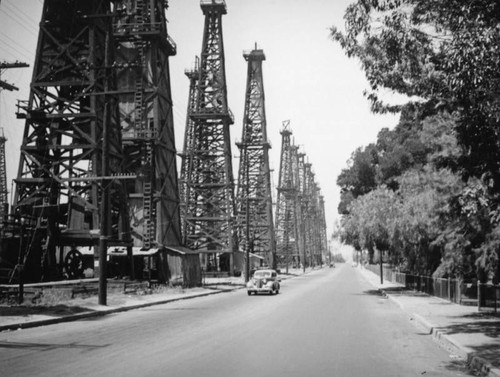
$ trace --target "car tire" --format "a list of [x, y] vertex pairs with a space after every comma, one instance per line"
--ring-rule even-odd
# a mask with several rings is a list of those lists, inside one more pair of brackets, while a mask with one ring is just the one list
[[251, 296], [252, 294], [252, 292], [248, 291], [247, 292], [248, 296]]

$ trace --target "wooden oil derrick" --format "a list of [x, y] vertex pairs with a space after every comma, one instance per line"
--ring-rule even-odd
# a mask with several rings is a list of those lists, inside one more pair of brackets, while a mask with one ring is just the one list
[[325, 205], [325, 201], [324, 196], [320, 194], [319, 197], [319, 221], [320, 227], [319, 225], [320, 237], [320, 245], [322, 256], [322, 261], [331, 261], [330, 255], [330, 251], [328, 245], [327, 226], [326, 222]]
[[[122, 245], [129, 241], [126, 200], [120, 175], [122, 159], [121, 136], [117, 120], [117, 104], [111, 93], [116, 89], [113, 73], [110, 69], [113, 61], [110, 17], [105, 17], [110, 11], [110, 2], [98, 0], [45, 0], [43, 8], [29, 100], [20, 102], [18, 117], [26, 119], [13, 205], [13, 216], [15, 221], [13, 241], [19, 251], [18, 264], [27, 282], [58, 278], [64, 273], [68, 276], [82, 272], [82, 262], [76, 249], [81, 246], [95, 247], [102, 240], [103, 244]], [[62, 266], [65, 259], [68, 263], [64, 272]]]
[[307, 236], [310, 223], [308, 220], [308, 204], [309, 202], [306, 188], [307, 186], [306, 157], [305, 153], [301, 152], [297, 154], [298, 190], [298, 208], [300, 208], [300, 215], [298, 223], [300, 245], [302, 249], [300, 254], [302, 258], [302, 264], [304, 268], [311, 266], [311, 249], [309, 246], [310, 241]]
[[238, 236], [240, 248], [248, 253], [251, 252], [264, 258], [265, 264], [269, 266], [276, 266], [275, 259], [276, 250], [272, 209], [271, 186], [269, 162], [269, 154], [270, 144], [267, 138], [267, 130], [262, 65], [265, 56], [262, 50], [256, 48], [250, 52], [244, 52], [243, 56], [248, 63], [247, 79], [244, 114], [241, 141], [236, 144], [240, 150], [240, 159], [236, 202], [238, 225]]
[[[192, 187], [186, 183], [191, 182], [191, 173], [196, 170], [194, 163], [200, 161], [193, 159], [193, 154], [195, 150], [195, 144], [196, 140], [194, 132], [195, 121], [190, 116], [196, 107], [197, 97], [197, 86], [199, 78], [199, 58], [196, 56], [194, 68], [190, 69], [186, 69], [185, 74], [189, 80], [189, 90], [187, 112], [185, 128], [183, 151], [181, 155], [182, 158], [179, 189], [181, 204], [181, 219], [185, 219], [188, 213], [194, 213], [196, 210], [196, 199], [191, 188]], [[185, 226], [187, 222], [181, 221], [183, 235], [186, 234]], [[185, 237], [182, 242], [186, 242]]]
[[114, 0], [114, 21], [113, 28], [116, 45], [116, 62], [120, 119], [124, 156], [124, 171], [138, 178], [127, 182], [127, 188], [130, 211], [129, 215], [134, 247], [146, 250], [167, 245], [182, 245], [175, 144], [169, 66], [169, 57], [176, 54], [176, 45], [167, 33], [165, 13], [167, 2], [160, 0]]
[[284, 267], [288, 270], [290, 265], [297, 267], [300, 263], [299, 231], [297, 213], [298, 192], [299, 184], [296, 167], [297, 155], [297, 149], [292, 144], [291, 137], [292, 133], [289, 127], [289, 121], [284, 121], [282, 131], [281, 129], [282, 140], [280, 160], [279, 181], [277, 191], [276, 220], [276, 247], [277, 263], [278, 267]]
[[234, 121], [227, 102], [227, 94], [222, 26], [222, 16], [227, 13], [225, 0], [202, 0], [200, 4], [205, 18], [202, 47], [200, 61], [199, 79], [196, 88], [196, 103], [189, 115], [193, 122], [192, 140], [187, 141], [188, 150], [184, 151], [185, 156], [189, 156], [193, 168], [190, 174], [181, 176], [184, 192], [190, 192], [189, 201], [186, 205], [189, 209], [184, 218], [184, 236], [188, 247], [202, 253], [202, 263], [205, 270], [228, 271], [234, 273], [235, 268], [242, 272], [242, 258], [233, 258], [237, 247], [237, 240], [235, 236], [235, 219], [234, 182], [232, 169], [230, 137], [229, 127]]

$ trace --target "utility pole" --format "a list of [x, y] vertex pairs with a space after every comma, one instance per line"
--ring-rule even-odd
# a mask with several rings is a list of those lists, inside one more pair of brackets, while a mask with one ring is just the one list
[[29, 64], [22, 62], [17, 61], [12, 63], [6, 62], [1, 62], [0, 65], [0, 89], [4, 89], [10, 91], [19, 90], [17, 87], [2, 80], [1, 79], [1, 75], [3, 71], [3, 70], [7, 69], [18, 68], [24, 68], [29, 67]]
[[[5, 144], [7, 140], [4, 135], [3, 128], [0, 128], [1, 132], [0, 141], [0, 256], [3, 255], [3, 248], [2, 241], [4, 237], [4, 231], [5, 225], [4, 223], [8, 214], [8, 191], [7, 182], [6, 161]], [[4, 70], [8, 69], [29, 67], [28, 63], [16, 61], [12, 63], [6, 62], [0, 62], [0, 93], [2, 90], [17, 91], [17, 87], [2, 80], [1, 76]], [[22, 277], [22, 259], [17, 265], [19, 279], [19, 305], [23, 302], [24, 283]]]
[[[6, 166], [5, 143], [7, 140], [4, 135], [3, 128], [0, 128], [1, 132], [0, 139], [0, 226], [3, 231], [3, 223], [8, 212], [8, 192], [7, 181]], [[0, 90], [17, 91], [17, 87], [2, 80], [1, 76], [4, 70], [9, 69], [30, 67], [27, 63], [17, 61], [12, 63], [6, 62], [0, 62]]]

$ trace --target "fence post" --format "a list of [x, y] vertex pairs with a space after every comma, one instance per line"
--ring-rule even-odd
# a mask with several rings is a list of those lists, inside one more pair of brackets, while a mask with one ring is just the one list
[[479, 278], [477, 281], [477, 295], [478, 307], [478, 311], [480, 311], [481, 305], [481, 294], [480, 283], [481, 285]]
[[451, 301], [452, 301], [451, 296], [451, 279], [448, 275], [448, 300]]

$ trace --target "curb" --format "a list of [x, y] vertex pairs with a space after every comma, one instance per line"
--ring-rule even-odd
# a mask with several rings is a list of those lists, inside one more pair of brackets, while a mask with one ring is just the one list
[[244, 287], [236, 287], [238, 288], [226, 289], [221, 289], [216, 291], [200, 293], [187, 296], [167, 299], [119, 307], [93, 311], [91, 311], [54, 318], [37, 320], [23, 323], [17, 323], [6, 325], [0, 325], [0, 332], [24, 329], [61, 323], [70, 322], [88, 318], [101, 317], [110, 314], [148, 307], [156, 305], [160, 305], [173, 302], [202, 297], [234, 291]]
[[466, 360], [469, 367], [480, 371], [481, 375], [487, 377], [500, 377], [500, 369], [494, 368], [490, 362], [480, 357], [475, 355], [473, 350], [457, 342], [441, 328], [431, 323], [419, 314], [410, 312], [405, 309], [403, 304], [394, 296], [389, 294], [383, 289], [379, 288], [381, 292], [410, 316], [410, 320], [415, 320], [414, 324], [420, 329], [423, 329], [427, 334], [432, 336], [433, 340], [437, 342], [444, 349], [452, 351], [465, 360]]
[[[156, 301], [113, 308], [106, 308], [101, 310], [91, 311], [54, 318], [37, 320], [21, 323], [15, 323], [7, 325], [0, 325], [0, 332], [17, 330], [37, 327], [80, 320], [88, 318], [101, 317], [110, 314], [148, 307], [178, 301], [224, 293], [246, 288], [246, 286], [238, 286], [234, 288], [222, 289], [215, 289], [211, 292], [207, 292], [180, 297]], [[314, 269], [299, 275], [290, 275], [281, 280], [287, 280], [306, 275], [314, 271]]]
[[404, 306], [395, 296], [388, 293], [382, 288], [380, 288], [375, 285], [363, 274], [365, 280], [376, 288], [386, 297], [399, 306], [409, 317], [410, 321], [414, 321], [414, 325], [428, 334], [432, 336], [433, 340], [437, 342], [441, 347], [456, 353], [459, 356], [466, 360], [468, 367], [474, 369], [479, 370], [482, 376], [487, 377], [500, 377], [500, 368], [494, 368], [490, 362], [480, 357], [475, 355], [473, 350], [458, 343], [441, 328], [431, 323], [419, 314], [410, 312]]

